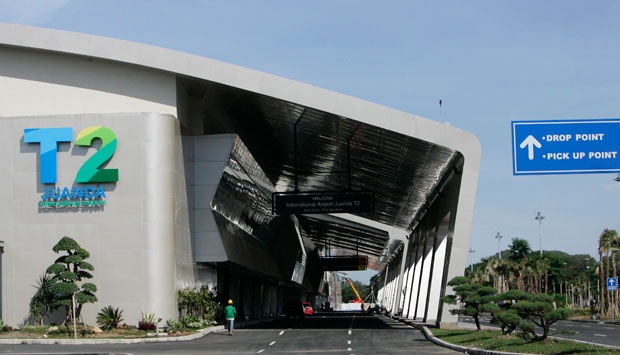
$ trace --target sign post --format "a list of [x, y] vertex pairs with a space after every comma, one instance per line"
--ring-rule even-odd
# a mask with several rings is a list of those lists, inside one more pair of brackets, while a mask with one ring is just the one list
[[[617, 289], [617, 278], [615, 277], [608, 277], [607, 280], [607, 290], [610, 291], [616, 291]], [[616, 306], [612, 307], [612, 318], [615, 319], [615, 307]]]
[[597, 119], [599, 120], [539, 121], [512, 121], [512, 130], [513, 175], [556, 174], [601, 173], [620, 172], [620, 119]]
[[608, 277], [607, 280], [607, 290], [610, 291], [615, 291], [617, 288], [617, 279], [614, 277]]

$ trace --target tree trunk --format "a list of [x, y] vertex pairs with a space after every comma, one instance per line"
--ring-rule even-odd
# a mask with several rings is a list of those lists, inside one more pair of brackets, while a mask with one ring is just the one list
[[[613, 303], [612, 305], [613, 299], [613, 294], [609, 294], [608, 291], [604, 290], [607, 295], [607, 307], [606, 305], [607, 311], [606, 316], [611, 318]], [[606, 253], [606, 271], [605, 276], [606, 274], [605, 282], [606, 278], [610, 277], [611, 273], [610, 266], [610, 259], [609, 250], [607, 250]], [[606, 286], [606, 282], [602, 284]]]
[[604, 289], [604, 285], [606, 285], [604, 277], [603, 258], [603, 254], [599, 246], [599, 268], [598, 272], [599, 278], [599, 315], [602, 316], [604, 315], [604, 310], [605, 300], [604, 293], [605, 295]]
[[[618, 299], [618, 288], [616, 284], [616, 290], [612, 292], [612, 314], [614, 315], [616, 314]], [[615, 278], [617, 273], [615, 254], [615, 250], [612, 249], [611, 253], [612, 259], [612, 266], [613, 268], [610, 276]]]

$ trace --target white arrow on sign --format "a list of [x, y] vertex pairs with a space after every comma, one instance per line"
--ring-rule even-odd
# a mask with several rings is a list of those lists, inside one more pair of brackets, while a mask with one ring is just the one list
[[528, 148], [528, 159], [533, 161], [534, 157], [534, 147], [538, 148], [542, 147], [541, 143], [535, 138], [531, 135], [527, 135], [529, 136], [520, 144], [520, 148], [522, 148], [522, 149], [526, 147]]

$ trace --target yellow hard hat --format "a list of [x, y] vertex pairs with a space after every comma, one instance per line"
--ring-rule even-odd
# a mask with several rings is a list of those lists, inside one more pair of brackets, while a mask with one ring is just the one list
[[228, 304], [233, 304], [233, 303], [232, 299], [229, 299], [228, 302]]

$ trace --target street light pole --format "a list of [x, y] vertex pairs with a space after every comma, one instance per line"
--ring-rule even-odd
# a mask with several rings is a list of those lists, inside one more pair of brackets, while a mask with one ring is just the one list
[[537, 212], [537, 214], [535, 218], [536, 221], [537, 219], [539, 226], [539, 232], [540, 250], [540, 256], [542, 257], [543, 252], [542, 251], [542, 241], [541, 226], [542, 220], [545, 219], [545, 215], [544, 217], [541, 212]]
[[473, 272], [473, 253], [476, 251], [471, 248], [470, 247], [468, 251], [470, 254], [470, 271]]
[[501, 261], [501, 240], [503, 237], [498, 231], [495, 237], [497, 240], [498, 238], [498, 257]]

